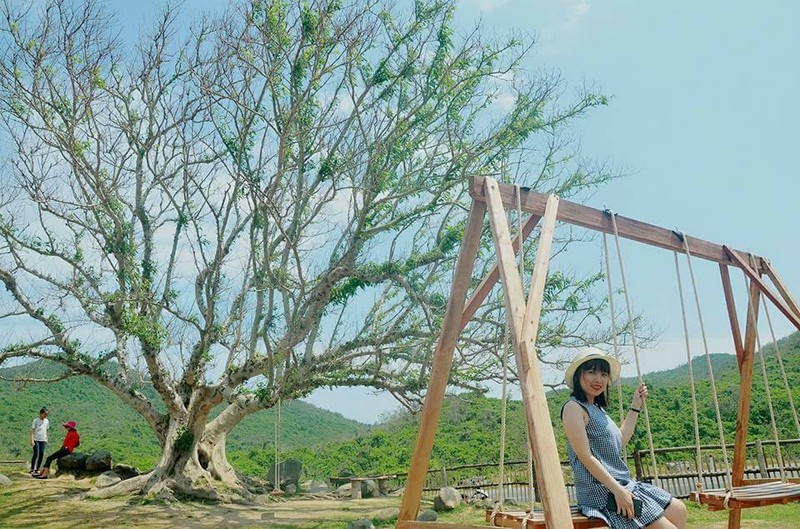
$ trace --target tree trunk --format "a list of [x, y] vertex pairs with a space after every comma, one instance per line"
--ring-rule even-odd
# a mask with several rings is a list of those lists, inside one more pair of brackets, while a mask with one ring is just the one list
[[172, 422], [166, 435], [161, 458], [155, 468], [148, 473], [119, 483], [111, 487], [93, 490], [88, 493], [88, 497], [105, 498], [119, 495], [140, 494], [173, 501], [175, 494], [227, 502], [231, 501], [252, 500], [252, 494], [246, 490], [244, 482], [227, 461], [225, 449], [226, 433], [217, 432], [213, 435], [204, 435], [206, 424], [192, 428], [180, 426], [178, 422]]

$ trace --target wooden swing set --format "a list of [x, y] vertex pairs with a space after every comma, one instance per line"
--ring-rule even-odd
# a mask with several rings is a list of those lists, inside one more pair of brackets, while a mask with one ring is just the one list
[[[554, 232], [557, 221], [616, 236], [617, 245], [620, 237], [673, 251], [680, 285], [677, 254], [686, 254], [691, 272], [691, 258], [699, 258], [718, 263], [741, 379], [733, 458], [727, 488], [723, 490], [698, 490], [692, 498], [714, 510], [729, 509], [728, 529], [740, 528], [741, 509], [800, 500], [800, 484], [782, 474], [782, 481], [744, 479], [747, 437], [760, 300], [764, 295], [800, 331], [800, 308], [767, 259], [614, 214], [498, 182], [492, 178], [474, 177], [469, 185], [472, 202], [440, 335], [434, 353], [429, 387], [421, 414], [419, 431], [407, 478], [396, 529], [452, 529], [454, 525], [416, 520], [451, 367], [454, 349], [459, 336], [499, 280], [502, 285], [510, 334], [517, 366], [531, 454], [536, 471], [536, 482], [543, 508], [541, 512], [516, 513], [494, 512], [487, 519], [492, 525], [523, 529], [541, 527], [560, 529], [606, 527], [602, 520], [585, 518], [569, 503], [535, 348]], [[466, 300], [487, 212], [498, 261]], [[540, 221], [541, 229], [527, 300], [515, 255]], [[729, 270], [731, 266], [742, 269], [748, 282], [747, 320], [743, 337], [738, 320]], [[506, 216], [506, 206], [530, 215], [512, 240]], [[461, 524], [458, 529], [476, 529], [483, 526]], [[777, 293], [761, 278], [768, 277]]]

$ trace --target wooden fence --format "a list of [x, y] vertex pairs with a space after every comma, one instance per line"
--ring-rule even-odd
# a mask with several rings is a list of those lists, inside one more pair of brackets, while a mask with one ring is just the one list
[[[678, 498], [683, 498], [696, 489], [701, 473], [705, 489], [726, 488], [727, 474], [721, 445], [704, 445], [700, 447], [701, 456], [700, 460], [701, 470], [697, 469], [696, 446], [659, 448], [654, 450], [658, 471], [659, 485]], [[422, 496], [431, 499], [442, 486], [455, 487], [467, 499], [480, 490], [496, 501], [500, 496], [499, 468], [497, 463], [486, 463], [429, 469]], [[781, 468], [778, 457], [779, 449], [783, 459], [783, 472], [786, 477], [800, 477], [800, 439], [780, 440], [777, 447], [775, 441], [756, 441], [748, 443], [745, 477], [781, 479]], [[529, 505], [534, 492], [529, 485], [528, 461], [509, 461], [504, 464], [503, 497], [524, 505]], [[653, 467], [649, 450], [638, 450], [629, 454], [628, 463], [636, 478], [642, 481], [654, 482]], [[572, 504], [576, 501], [571, 469], [568, 461], [562, 461], [567, 492]], [[406, 474], [397, 473], [390, 484], [391, 488], [404, 487]], [[733, 445], [727, 446], [729, 461], [733, 456]]]

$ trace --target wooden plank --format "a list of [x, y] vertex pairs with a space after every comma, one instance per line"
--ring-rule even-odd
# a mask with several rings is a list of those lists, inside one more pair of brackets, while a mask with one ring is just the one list
[[[731, 482], [734, 487], [741, 486], [743, 481], [746, 462], [746, 447], [749, 421], [753, 376], [754, 355], [757, 338], [757, 324], [759, 312], [760, 288], [757, 281], [751, 279], [748, 296], [749, 300], [747, 314], [746, 328], [743, 349], [742, 359], [740, 363], [740, 388], [734, 447], [734, 456], [731, 469]], [[741, 511], [737, 508], [733, 508], [729, 513], [727, 529], [739, 529], [741, 522]]]
[[[497, 182], [487, 177], [485, 194], [502, 280], [514, 347], [531, 448], [533, 452], [537, 479], [543, 506], [552, 527], [569, 527], [571, 523], [570, 509], [553, 430], [541, 377], [535, 345], [539, 314], [547, 272], [559, 201], [554, 195], [549, 198], [543, 217], [543, 224], [532, 279], [530, 296], [526, 307], [517, 267], [514, 262], [506, 220]], [[529, 317], [536, 317], [536, 322], [530, 323]]]
[[396, 524], [396, 529], [490, 529], [491, 526], [475, 524], [454, 523], [454, 524], [438, 522], [431, 522], [412, 520], [399, 520]]
[[418, 512], [440, 414], [452, 364], [452, 356], [460, 330], [459, 325], [479, 247], [486, 207], [484, 203], [473, 201], [470, 211], [461, 248], [454, 272], [450, 298], [446, 310], [442, 328], [434, 354], [428, 391], [424, 403], [420, 418], [420, 426], [407, 478], [398, 520], [415, 520]]
[[[756, 485], [775, 482], [775, 478], [760, 478], [756, 479], [743, 479], [743, 485], [747, 486], [750, 485]], [[800, 478], [787, 478], [785, 481], [789, 483], [800, 484]]]
[[[461, 322], [461, 331], [465, 328], [497, 282], [500, 277], [499, 267], [496, 263], [486, 275], [466, 304], [464, 312]], [[527, 240], [533, 230], [541, 217], [537, 215], [532, 215], [525, 222], [522, 229], [522, 241]], [[514, 255], [518, 254], [520, 246], [520, 238], [518, 234], [512, 242]]]
[[[534, 512], [532, 516], [528, 513], [524, 512], [506, 513], [508, 512], [495, 512], [487, 510], [485, 519], [489, 523], [496, 527], [507, 527], [513, 529], [522, 529], [524, 520], [526, 529], [544, 529], [548, 526], [542, 512]], [[590, 518], [578, 513], [573, 513], [571, 526], [575, 529], [583, 529], [608, 528], [603, 520], [595, 518]]]
[[721, 276], [725, 300], [734, 343], [734, 348], [736, 353], [737, 361], [740, 367], [742, 362], [743, 354], [743, 348], [741, 330], [738, 320], [728, 265], [720, 263], [719, 265]]
[[793, 314], [800, 316], [800, 306], [791, 295], [780, 277], [767, 259], [761, 258], [762, 268], [766, 273], [782, 297], [787, 306], [795, 313]]
[[506, 308], [509, 322], [517, 339], [521, 336], [522, 324], [525, 313], [525, 300], [521, 278], [516, 264], [504, 207], [497, 191], [498, 183], [493, 179], [486, 178], [487, 198], [486, 202], [488, 214], [497, 256], [497, 264], [504, 291]]
[[[684, 244], [681, 238], [671, 230], [663, 228], [619, 215], [617, 215], [617, 223], [620, 236], [646, 244], [683, 253]], [[610, 218], [604, 211], [561, 199], [558, 216], [559, 221], [606, 233], [613, 233]], [[693, 256], [720, 263], [731, 264], [731, 260], [721, 245], [690, 236], [686, 236]], [[543, 215], [547, 200], [546, 195], [522, 188], [521, 202], [523, 210], [534, 215]], [[484, 177], [474, 177], [471, 182], [470, 193], [474, 200], [485, 201]], [[499, 183], [499, 189], [504, 205], [511, 208], [516, 206], [514, 186]]]
[[796, 314], [777, 296], [768, 287], [761, 279], [759, 273], [755, 271], [735, 252], [726, 246], [724, 246], [725, 250], [737, 266], [743, 270], [748, 277], [757, 284], [759, 288], [764, 294], [789, 320], [799, 331], [800, 329], [800, 317]]

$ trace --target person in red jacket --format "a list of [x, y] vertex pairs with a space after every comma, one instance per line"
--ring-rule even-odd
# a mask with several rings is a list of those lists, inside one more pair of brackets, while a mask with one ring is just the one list
[[68, 430], [60, 449], [54, 453], [48, 456], [42, 468], [42, 472], [34, 476], [38, 479], [47, 479], [52, 461], [56, 460], [66, 455], [73, 453], [75, 449], [80, 445], [80, 438], [76, 428], [76, 423], [73, 421], [69, 421], [61, 425]]

